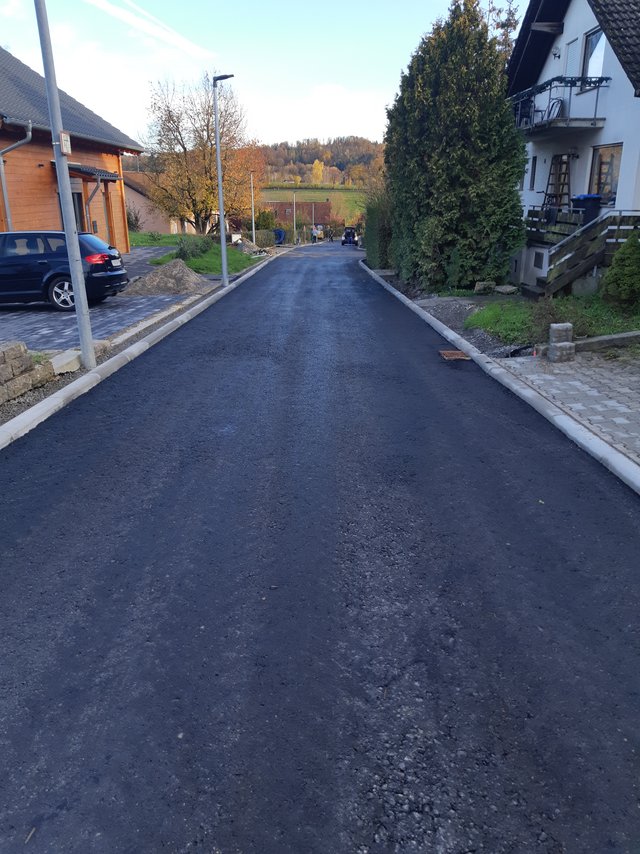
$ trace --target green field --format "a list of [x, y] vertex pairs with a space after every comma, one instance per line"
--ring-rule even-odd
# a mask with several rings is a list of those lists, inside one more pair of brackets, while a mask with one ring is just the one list
[[332, 206], [332, 219], [345, 222], [347, 224], [353, 224], [364, 214], [366, 194], [364, 190], [356, 190], [348, 188], [308, 188], [300, 187], [294, 188], [292, 184], [291, 189], [279, 187], [274, 189], [266, 188], [260, 190], [260, 201], [264, 203], [270, 201], [284, 201], [293, 200], [293, 193], [295, 188], [296, 201], [311, 202], [324, 202], [328, 199]]

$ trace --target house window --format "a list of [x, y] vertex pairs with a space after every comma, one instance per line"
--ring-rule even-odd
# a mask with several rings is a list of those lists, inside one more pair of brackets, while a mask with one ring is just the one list
[[605, 44], [605, 37], [602, 29], [597, 29], [585, 35], [585, 46], [583, 59], [582, 74], [583, 77], [599, 77], [603, 75]]
[[534, 253], [534, 257], [533, 266], [537, 269], [542, 270], [544, 266], [544, 253], [537, 251]]
[[530, 173], [529, 178], [529, 190], [531, 191], [535, 190], [536, 173], [537, 165], [537, 156], [533, 156], [531, 159]]
[[589, 188], [589, 193], [598, 194], [602, 197], [602, 204], [615, 205], [623, 144], [605, 146], [595, 147], [593, 151], [593, 155]]

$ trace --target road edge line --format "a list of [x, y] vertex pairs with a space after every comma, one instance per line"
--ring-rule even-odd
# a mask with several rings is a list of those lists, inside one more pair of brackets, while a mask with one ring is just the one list
[[372, 270], [360, 259], [359, 264], [366, 273], [431, 326], [436, 332], [471, 358], [483, 371], [537, 411], [572, 441], [615, 475], [640, 496], [640, 466], [569, 415], [557, 405], [500, 365], [497, 361], [483, 353], [432, 315], [416, 304]]

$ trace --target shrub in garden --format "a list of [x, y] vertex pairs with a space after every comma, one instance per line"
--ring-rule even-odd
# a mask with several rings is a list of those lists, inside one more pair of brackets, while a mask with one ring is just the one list
[[391, 240], [391, 201], [386, 187], [378, 187], [369, 191], [366, 203], [366, 251], [368, 264], [374, 269], [387, 269], [390, 265], [390, 257], [389, 253]]
[[187, 261], [188, 259], [198, 257], [203, 255], [212, 248], [213, 244], [211, 238], [194, 235], [184, 235], [178, 238], [177, 250], [175, 254], [177, 258]]
[[260, 248], [265, 248], [275, 246], [275, 236], [272, 229], [261, 229], [256, 231], [256, 238], [255, 243]]
[[612, 302], [622, 305], [629, 306], [640, 303], [640, 243], [637, 232], [633, 231], [629, 237], [615, 254], [611, 265], [604, 276], [603, 285], [603, 292], [606, 298]]
[[141, 232], [144, 225], [141, 213], [139, 209], [132, 205], [127, 205], [126, 207], [127, 225], [130, 232]]

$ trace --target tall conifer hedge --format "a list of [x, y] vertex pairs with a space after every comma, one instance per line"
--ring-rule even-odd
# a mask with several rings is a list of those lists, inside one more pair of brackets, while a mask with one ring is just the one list
[[388, 113], [385, 160], [392, 211], [391, 257], [405, 280], [433, 289], [470, 286], [477, 280], [503, 280], [508, 272], [510, 257], [523, 241], [523, 221], [518, 186], [525, 164], [524, 142], [515, 124], [512, 111], [506, 99], [505, 57], [503, 43], [491, 35], [478, 0], [453, 0], [447, 20], [438, 22], [417, 48], [401, 80], [399, 93]]

